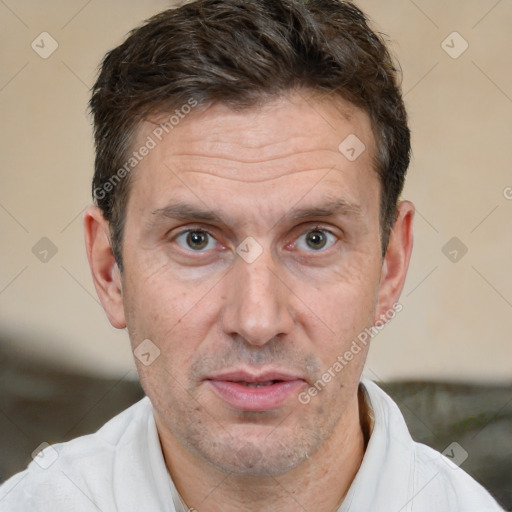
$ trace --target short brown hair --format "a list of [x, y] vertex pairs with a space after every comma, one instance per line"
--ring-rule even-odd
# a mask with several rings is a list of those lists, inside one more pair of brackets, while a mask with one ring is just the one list
[[92, 92], [90, 107], [93, 115], [96, 151], [93, 197], [109, 223], [114, 255], [122, 271], [121, 249], [130, 178], [126, 163], [138, 125], [150, 116], [168, 113], [192, 102], [203, 107], [219, 102], [236, 109], [249, 108], [298, 88], [342, 97], [369, 114], [376, 143], [375, 167], [381, 182], [380, 208], [382, 249], [384, 255], [395, 218], [397, 202], [402, 189], [410, 158], [410, 134], [396, 70], [382, 37], [369, 28], [366, 16], [351, 2], [336, 0], [198, 0], [157, 14], [140, 27], [133, 30], [121, 45], [106, 54]]

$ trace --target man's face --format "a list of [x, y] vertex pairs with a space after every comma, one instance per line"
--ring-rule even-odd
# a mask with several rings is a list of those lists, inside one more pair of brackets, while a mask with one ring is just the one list
[[[220, 104], [182, 120], [160, 143], [152, 134], [156, 124], [142, 124], [134, 148], [152, 136], [158, 144], [133, 172], [124, 236], [122, 292], [124, 315], [134, 350], [143, 340], [151, 340], [161, 353], [148, 367], [137, 362], [143, 388], [154, 404], [159, 436], [176, 441], [195, 457], [226, 471], [244, 474], [281, 474], [312, 455], [356, 410], [356, 391], [367, 350], [363, 348], [308, 404], [302, 404], [297, 397], [320, 378], [350, 346], [351, 342], [389, 306], [379, 295], [382, 264], [379, 231], [379, 181], [373, 167], [374, 142], [368, 115], [346, 103], [302, 98], [305, 94], [280, 99], [261, 107], [237, 113]], [[353, 133], [367, 146], [357, 159], [339, 152], [338, 145]]]

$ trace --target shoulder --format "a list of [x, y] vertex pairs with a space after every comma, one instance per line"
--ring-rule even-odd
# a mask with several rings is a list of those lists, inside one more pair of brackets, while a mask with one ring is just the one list
[[[65, 510], [97, 511], [97, 501], [108, 504], [111, 485], [107, 485], [113, 473], [113, 466], [118, 463], [116, 455], [122, 448], [132, 444], [137, 437], [137, 432], [141, 430], [152, 416], [152, 408], [150, 400], [146, 397], [140, 401], [113, 418], [95, 433], [77, 438], [67, 442], [48, 446], [39, 453], [24, 471], [15, 475], [0, 486], [0, 511], [5, 512], [14, 512], [30, 510], [34, 512]], [[129, 457], [129, 453], [124, 450], [123, 457]]]
[[485, 488], [454, 462], [461, 455], [456, 452], [463, 449], [453, 442], [446, 453], [450, 455], [450, 458], [421, 443], [413, 442], [414, 448], [414, 483], [417, 493], [414, 499], [418, 502], [428, 501], [429, 505], [441, 506], [450, 511], [479, 511], [498, 512], [503, 510]]
[[373, 421], [373, 429], [365, 458], [369, 458], [366, 468], [373, 478], [380, 478], [383, 490], [381, 495], [376, 494], [375, 500], [390, 499], [390, 495], [401, 496], [398, 500], [404, 507], [404, 512], [409, 511], [468, 512], [475, 511], [498, 512], [503, 510], [484, 488], [454, 462], [461, 462], [462, 447], [454, 443], [445, 451], [450, 458], [423, 444], [415, 442], [411, 437], [402, 414], [395, 402], [376, 384], [368, 379], [363, 379], [362, 385], [367, 394], [367, 402], [370, 407]]

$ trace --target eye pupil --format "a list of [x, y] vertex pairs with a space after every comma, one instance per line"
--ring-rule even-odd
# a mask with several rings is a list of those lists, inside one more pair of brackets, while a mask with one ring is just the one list
[[207, 246], [208, 242], [207, 233], [200, 231], [193, 231], [188, 234], [187, 239], [187, 244], [193, 249], [197, 250], [202, 249]]
[[307, 236], [307, 244], [312, 248], [317, 249], [322, 248], [326, 245], [327, 240], [324, 234], [318, 230], [314, 230], [314, 231], [309, 232]]

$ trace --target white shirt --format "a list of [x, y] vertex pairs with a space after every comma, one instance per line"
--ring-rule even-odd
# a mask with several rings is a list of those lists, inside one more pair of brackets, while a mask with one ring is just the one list
[[[46, 448], [25, 470], [6, 481], [0, 488], [0, 512], [185, 512], [165, 464], [153, 415], [150, 399], [146, 397], [105, 424], [98, 432]], [[364, 379], [363, 384], [374, 420], [373, 430], [360, 468], [338, 512], [486, 512], [503, 511], [486, 490], [461, 469], [435, 450], [412, 440], [402, 415], [396, 404], [374, 382]]]

